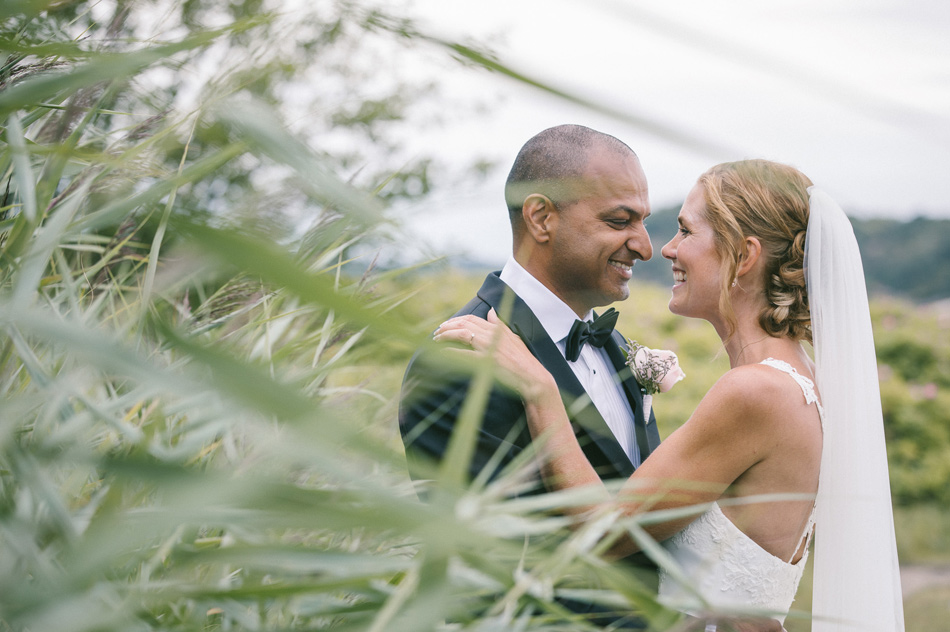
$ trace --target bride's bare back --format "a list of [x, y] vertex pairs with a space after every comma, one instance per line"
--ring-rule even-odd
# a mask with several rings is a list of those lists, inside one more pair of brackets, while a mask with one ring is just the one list
[[[762, 364], [756, 365], [759, 383], [766, 386], [765, 400], [770, 402], [769, 410], [762, 414], [770, 419], [762, 421], [774, 425], [771, 433], [775, 443], [769, 454], [741, 475], [723, 496], [729, 498], [748, 498], [771, 493], [802, 493], [812, 496], [817, 492], [823, 433], [817, 404], [808, 402], [801, 385], [787, 374]], [[798, 501], [761, 502], [738, 503], [734, 505], [723, 503], [723, 512], [732, 522], [765, 550], [784, 560], [795, 562], [801, 558], [805, 544], [803, 535], [815, 502], [809, 499]], [[760, 367], [768, 367], [775, 375], [766, 377]], [[758, 419], [751, 418], [745, 421], [750, 424], [759, 423]]]
[[[786, 493], [815, 495], [817, 489], [822, 443], [822, 432], [817, 406], [806, 402], [802, 389], [788, 374], [763, 364], [751, 363], [730, 370], [711, 388], [688, 421], [665, 440], [629, 481], [627, 491], [640, 507], [644, 492], [670, 491], [649, 506], [656, 508], [680, 507], [686, 504]], [[814, 503], [811, 499], [798, 501], [721, 503], [723, 512], [735, 525], [765, 550], [784, 560], [797, 560], [801, 554], [801, 537]], [[654, 535], [662, 539], [680, 530], [690, 518], [653, 528]], [[807, 378], [810, 369], [799, 357], [781, 358]]]

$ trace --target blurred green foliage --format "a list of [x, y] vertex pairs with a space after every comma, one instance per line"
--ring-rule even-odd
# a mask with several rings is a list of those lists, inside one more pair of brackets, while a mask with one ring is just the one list
[[[407, 359], [440, 321], [471, 295], [481, 279], [451, 271], [382, 271], [353, 254], [386, 231], [386, 201], [428, 191], [431, 165], [425, 157], [408, 163], [398, 150], [398, 129], [420, 124], [413, 112], [432, 87], [376, 79], [399, 65], [373, 48], [380, 41], [426, 46], [474, 63], [490, 57], [418, 34], [411, 23], [376, 6], [345, 0], [308, 3], [289, 14], [276, 2], [105, 2], [24, 0], [0, 6], [0, 355], [0, 630], [267, 630], [597, 629], [563, 609], [554, 597], [583, 595], [624, 612], [639, 610], [661, 631], [678, 617], [660, 607], [640, 582], [600, 556], [609, 539], [641, 521], [606, 518], [572, 532], [555, 510], [582, 497], [546, 494], [527, 503], [507, 498], [516, 476], [483, 488], [452, 489], [421, 505], [406, 477], [394, 418], [399, 384]], [[908, 363], [895, 332], [887, 396], [889, 437], [907, 456], [892, 457], [897, 499], [922, 506], [938, 498], [943, 474], [922, 466], [941, 435], [933, 416], [946, 409], [946, 350], [932, 343], [946, 334], [945, 321], [911, 320], [896, 303], [888, 313], [922, 350]], [[726, 364], [709, 327], [668, 316], [662, 291], [645, 287], [623, 306], [621, 330], [647, 344], [675, 348], [691, 378], [655, 403], [664, 435], [685, 417]], [[290, 97], [301, 84], [314, 87], [305, 103]]]
[[[407, 309], [410, 290], [382, 290], [401, 273], [378, 271], [366, 260], [352, 276], [354, 247], [382, 238], [387, 200], [426, 193], [428, 162], [406, 164], [391, 136], [422, 98], [411, 84], [372, 81], [399, 67], [371, 54], [376, 37], [410, 47], [411, 25], [379, 8], [344, 0], [307, 4], [286, 15], [269, 2], [36, 2], [4, 3], [0, 12], [0, 196], [0, 630], [427, 630], [462, 626], [473, 629], [537, 629], [559, 623], [577, 630], [596, 629], [554, 600], [579, 591], [622, 612], [640, 610], [661, 630], [676, 620], [632, 575], [602, 561], [602, 538], [627, 528], [615, 518], [572, 533], [555, 509], [580, 498], [543, 497], [528, 505], [506, 498], [516, 476], [485, 488], [447, 488], [435, 503], [420, 504], [406, 475], [394, 419], [399, 377], [409, 353], [427, 339], [430, 328]], [[315, 82], [304, 125], [286, 123], [302, 115], [287, 96], [294, 82]]]

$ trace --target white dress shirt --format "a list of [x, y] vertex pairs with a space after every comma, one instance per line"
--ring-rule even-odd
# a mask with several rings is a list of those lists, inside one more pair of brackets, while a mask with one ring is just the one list
[[[583, 344], [577, 361], [568, 363], [584, 389], [634, 466], [639, 466], [640, 460], [635, 431], [633, 411], [606, 351], [588, 344]], [[501, 272], [500, 278], [527, 304], [551, 339], [555, 342], [563, 356], [566, 352], [566, 340], [577, 317], [573, 310], [512, 258], [509, 258]], [[584, 316], [583, 320], [592, 321], [593, 311]]]

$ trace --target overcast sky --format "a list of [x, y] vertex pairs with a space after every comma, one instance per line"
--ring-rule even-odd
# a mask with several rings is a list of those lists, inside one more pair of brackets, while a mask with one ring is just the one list
[[[499, 76], [479, 71], [456, 70], [438, 75], [447, 95], [446, 126], [414, 139], [420, 152], [433, 152], [460, 165], [482, 158], [500, 165], [483, 180], [445, 188], [425, 203], [401, 210], [410, 232], [443, 253], [472, 255], [499, 266], [510, 251], [510, 236], [502, 200], [503, 183], [512, 159], [524, 141], [543, 128], [565, 122], [581, 123], [612, 134], [627, 142], [639, 155], [649, 180], [651, 201], [655, 209], [680, 203], [698, 175], [711, 165], [728, 160], [763, 157], [793, 164], [834, 195], [850, 215], [907, 218], [917, 216], [950, 217], [950, 3], [938, 0], [500, 0], [412, 0], [415, 14], [425, 28], [445, 38], [488, 42], [502, 62], [541, 81], [625, 115], [625, 120], [577, 106]], [[488, 112], [474, 113], [468, 104], [490, 103]]]

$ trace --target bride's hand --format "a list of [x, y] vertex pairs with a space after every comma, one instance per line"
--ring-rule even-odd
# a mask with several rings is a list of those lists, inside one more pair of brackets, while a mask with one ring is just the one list
[[521, 339], [506, 326], [492, 308], [487, 315], [487, 320], [470, 315], [453, 318], [443, 323], [435, 332], [434, 340], [455, 342], [472, 347], [471, 353], [481, 356], [490, 354], [502, 371], [502, 379], [516, 390], [526, 402], [536, 402], [558, 392], [553, 377], [530, 352]]
[[[454, 352], [491, 357], [499, 368], [499, 377], [522, 396], [528, 429], [542, 457], [542, 473], [545, 481], [553, 490], [578, 486], [594, 486], [603, 490], [602, 482], [581, 449], [575, 436], [557, 385], [552, 375], [531, 353], [520, 338], [503, 324], [492, 309], [487, 316], [487, 320], [470, 315], [454, 318], [442, 324], [436, 332], [435, 340], [450, 341], [470, 346], [472, 350], [461, 349]], [[578, 505], [564, 508], [569, 513], [585, 514], [594, 506]]]

